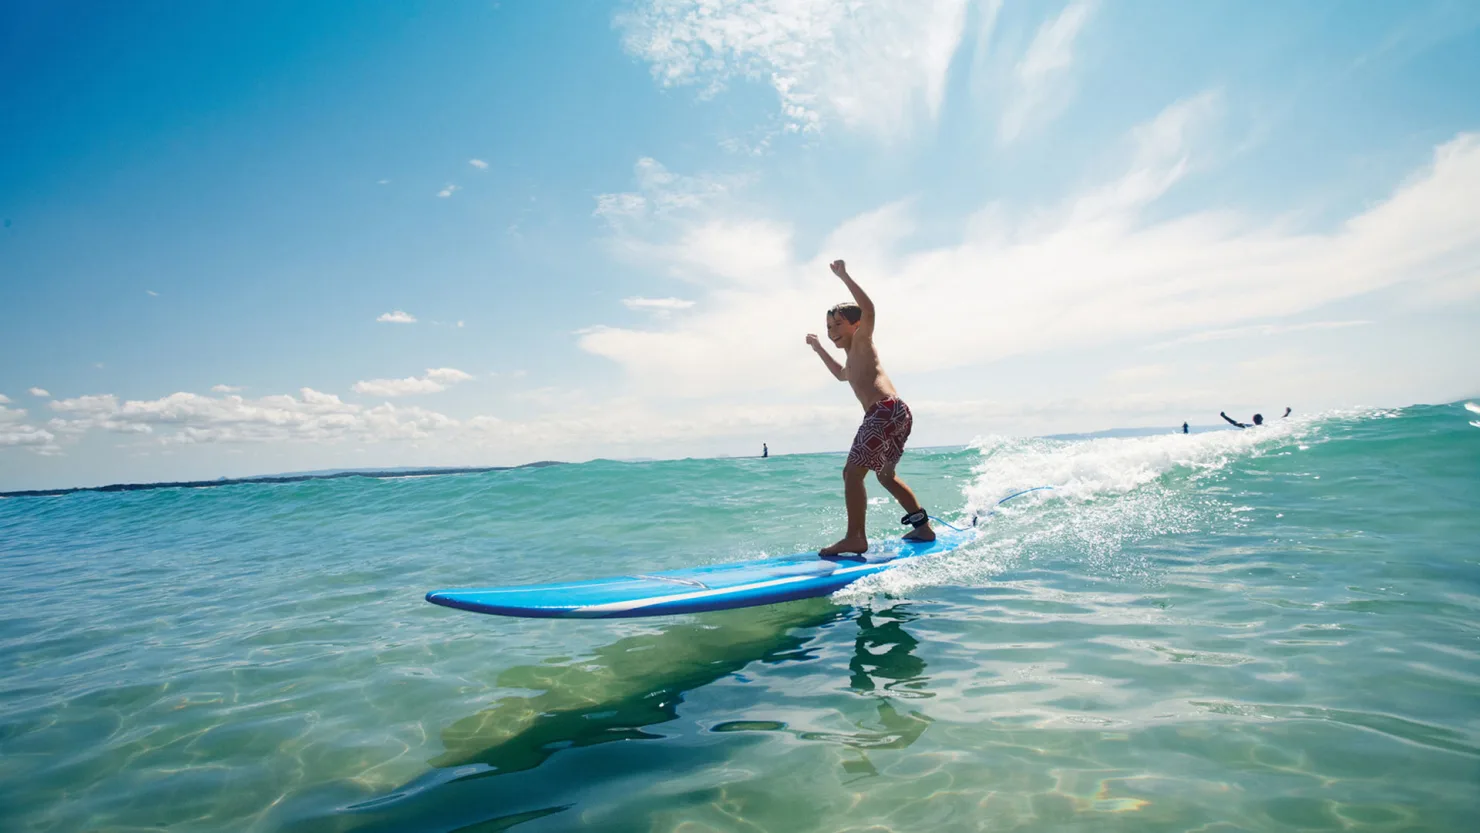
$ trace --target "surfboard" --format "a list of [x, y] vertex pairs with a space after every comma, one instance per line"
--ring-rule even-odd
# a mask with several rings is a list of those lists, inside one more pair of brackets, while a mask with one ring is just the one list
[[624, 618], [682, 614], [769, 604], [830, 594], [860, 579], [898, 566], [914, 558], [950, 552], [976, 539], [977, 530], [940, 528], [933, 542], [917, 543], [894, 539], [876, 545], [862, 556], [822, 558], [813, 552], [653, 573], [629, 575], [566, 583], [505, 587], [436, 590], [425, 594], [428, 603], [493, 615], [542, 618]]
[[[995, 509], [971, 517], [969, 527], [961, 529], [932, 517], [937, 524], [935, 541], [920, 543], [891, 538], [860, 556], [822, 558], [813, 552], [670, 571], [628, 575], [566, 583], [502, 587], [434, 590], [424, 597], [433, 604], [480, 613], [529, 618], [626, 618], [682, 614], [769, 604], [831, 594], [861, 578], [891, 569], [913, 558], [950, 552], [976, 539], [978, 523], [997, 513]], [[1054, 490], [1052, 486], [1038, 486], [1015, 492], [995, 502], [998, 506], [1023, 495]]]

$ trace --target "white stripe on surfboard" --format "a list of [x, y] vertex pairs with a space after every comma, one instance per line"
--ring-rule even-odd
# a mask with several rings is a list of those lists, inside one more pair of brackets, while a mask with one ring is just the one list
[[815, 574], [786, 577], [730, 587], [632, 600], [585, 606], [571, 609], [571, 615], [594, 614], [625, 611], [654, 605], [686, 600], [741, 593], [753, 590], [827, 577], [842, 575], [866, 569], [881, 567], [900, 559], [896, 557], [886, 561], [867, 563], [838, 569], [823, 575]]

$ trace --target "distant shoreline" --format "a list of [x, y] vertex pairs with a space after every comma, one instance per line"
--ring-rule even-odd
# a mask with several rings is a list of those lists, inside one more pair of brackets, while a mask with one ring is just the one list
[[490, 472], [564, 465], [561, 461], [539, 461], [516, 466], [436, 468], [387, 470], [383, 469], [353, 470], [222, 479], [203, 481], [193, 481], [113, 484], [102, 486], [0, 492], [0, 498], [58, 496], [81, 492], [115, 492], [140, 491], [169, 488], [202, 488], [246, 484], [274, 484], [355, 477], [382, 479]]
[[[0, 498], [58, 496], [81, 492], [115, 492], [138, 491], [168, 488], [201, 488], [246, 484], [275, 484], [350, 477], [365, 477], [380, 479], [475, 473], [565, 465], [566, 461], [539, 461], [515, 466], [334, 470], [196, 481], [114, 484], [101, 486], [11, 491], [0, 491]], [[1094, 432], [1039, 435], [1037, 439], [1074, 440], [1146, 436], [1182, 433], [1176, 428], [1153, 427], [1108, 429]], [[620, 463], [664, 462], [671, 458], [595, 458]], [[1191, 426], [1191, 433], [1228, 430], [1227, 426], [1212, 425], [1208, 426]], [[970, 444], [960, 445], [919, 446], [915, 451], [967, 448]], [[763, 459], [761, 455], [736, 455], [701, 459]], [[845, 455], [846, 450], [797, 453]], [[774, 453], [770, 457], [792, 456], [785, 453]]]

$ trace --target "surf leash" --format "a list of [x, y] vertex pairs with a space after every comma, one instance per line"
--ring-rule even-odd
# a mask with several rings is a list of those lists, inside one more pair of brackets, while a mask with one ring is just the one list
[[[1034, 492], [1055, 489], [1051, 486], [1042, 486], [1026, 489], [1009, 495], [997, 501], [996, 505], [1000, 505], [1017, 497]], [[963, 532], [967, 530], [953, 525], [938, 518], [931, 516], [931, 520], [958, 532]], [[971, 525], [974, 529], [978, 521], [995, 514], [995, 509], [983, 515], [972, 515]]]

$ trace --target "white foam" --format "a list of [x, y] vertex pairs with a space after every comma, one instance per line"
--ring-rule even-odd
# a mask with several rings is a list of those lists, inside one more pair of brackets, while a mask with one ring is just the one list
[[1305, 434], [1312, 420], [1283, 420], [1256, 429], [1232, 430], [1183, 435], [1179, 433], [1129, 438], [1103, 438], [1074, 441], [993, 437], [978, 438], [973, 444], [985, 457], [974, 473], [974, 481], [964, 491], [968, 512], [988, 512], [1001, 498], [1027, 488], [1052, 484], [1054, 497], [1063, 500], [1089, 500], [1128, 493], [1175, 471], [1184, 470], [1191, 476], [1222, 468], [1230, 461]]
[[[940, 585], [981, 586], [1005, 570], [1028, 566], [1037, 558], [1072, 558], [1088, 571], [1106, 575], [1146, 574], [1149, 569], [1143, 558], [1126, 555], [1127, 545], [1156, 536], [1191, 532], [1239, 522], [1233, 505], [1194, 486], [1234, 461], [1272, 452], [1287, 453], [1322, 441], [1317, 426], [1331, 419], [1382, 417], [1382, 413], [1370, 411], [1323, 414], [1275, 421], [1258, 428], [1189, 434], [1173, 433], [1143, 437], [1057, 440], [987, 436], [972, 443], [984, 456], [964, 490], [964, 517], [992, 512], [979, 541], [952, 554], [915, 561], [859, 582], [835, 595], [839, 601], [858, 603], [875, 594], [906, 595], [917, 588]], [[1047, 485], [1054, 489], [1024, 495], [999, 506], [998, 500], [1025, 489]]]

